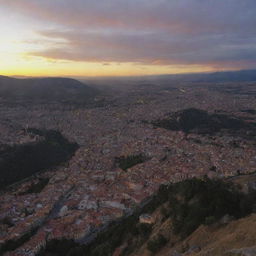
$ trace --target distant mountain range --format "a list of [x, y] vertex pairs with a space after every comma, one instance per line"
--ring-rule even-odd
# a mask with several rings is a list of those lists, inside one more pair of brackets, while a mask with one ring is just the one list
[[[94, 98], [94, 97], [98, 92], [97, 90], [77, 80], [69, 78], [15, 78], [4, 76], [0, 76], [0, 99], [8, 101], [37, 102], [60, 102], [81, 103], [85, 103]], [[200, 82], [210, 82], [214, 83], [221, 82], [251, 82], [256, 81], [256, 70], [243, 70], [239, 71], [230, 71], [210, 73], [179, 74], [143, 76], [141, 77], [124, 77], [119, 79], [124, 80], [141, 80], [142, 78], [146, 80], [160, 81]]]
[[193, 82], [243, 82], [256, 81], [256, 69], [254, 70], [248, 70], [232, 71], [228, 71], [209, 73], [200, 73], [186, 74], [166, 75], [150, 76], [151, 78], [158, 79], [178, 80], [182, 81]]
[[47, 102], [51, 101], [64, 102], [85, 102], [92, 98], [97, 94], [97, 90], [86, 85], [74, 79], [66, 78], [32, 78], [20, 79], [3, 76], [0, 76], [0, 97], [4, 100], [30, 101], [35, 102]]

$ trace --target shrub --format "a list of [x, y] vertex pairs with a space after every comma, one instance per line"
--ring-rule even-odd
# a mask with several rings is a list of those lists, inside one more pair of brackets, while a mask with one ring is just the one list
[[151, 234], [152, 230], [152, 225], [144, 223], [142, 223], [138, 224], [138, 226], [139, 234], [144, 237], [147, 237]]
[[171, 210], [170, 215], [173, 221], [174, 231], [184, 237], [188, 236], [190, 234], [201, 224], [211, 224], [218, 220], [223, 216], [227, 214], [236, 218], [242, 217], [254, 211], [252, 201], [256, 199], [256, 195], [245, 195], [239, 192], [234, 185], [217, 180], [212, 180], [205, 178], [204, 180], [194, 179], [184, 181], [173, 185], [173, 189], [174, 193], [170, 199]]
[[155, 238], [153, 239], [148, 241], [147, 245], [147, 249], [153, 253], [155, 254], [156, 253], [167, 243], [167, 239], [161, 234], [160, 234]]
[[22, 195], [33, 193], [40, 193], [48, 183], [49, 181], [49, 179], [47, 178], [41, 178], [43, 179], [38, 179], [40, 180], [36, 183], [33, 183], [27, 190], [19, 194]]
[[206, 217], [204, 222], [205, 224], [206, 225], [210, 225], [216, 222], [216, 218], [213, 216], [209, 216], [207, 217]]
[[139, 154], [137, 155], [132, 155], [125, 157], [124, 156], [118, 157], [115, 158], [115, 161], [121, 169], [126, 170], [131, 167], [140, 163], [142, 163], [146, 161], [148, 159], [143, 154]]
[[1, 159], [0, 164], [1, 175], [0, 180], [0, 185], [1, 189], [8, 185], [16, 182], [32, 175], [39, 171], [43, 171], [56, 166], [70, 159], [78, 148], [78, 144], [69, 142], [60, 132], [52, 130], [44, 130], [30, 129], [29, 132], [33, 132], [33, 134], [42, 136], [42, 140], [35, 142], [28, 143], [24, 144], [19, 144], [11, 146], [5, 146], [0, 152]]

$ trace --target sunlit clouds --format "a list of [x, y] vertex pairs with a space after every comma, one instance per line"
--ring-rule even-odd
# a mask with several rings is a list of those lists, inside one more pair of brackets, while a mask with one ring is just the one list
[[90, 1], [78, 0], [71, 1], [65, 0], [16, 0], [10, 1], [0, 0], [0, 26], [2, 35], [0, 41], [0, 73], [10, 75], [36, 75], [101, 76], [158, 74], [173, 73], [200, 72], [219, 70], [228, 70], [256, 68], [256, 2], [252, 0], [228, 0], [224, 1], [216, 0], [205, 1], [201, 0], [135, 0], [126, 1], [122, 0]]

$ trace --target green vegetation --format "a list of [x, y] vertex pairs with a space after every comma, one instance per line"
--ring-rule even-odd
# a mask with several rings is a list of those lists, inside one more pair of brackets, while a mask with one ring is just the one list
[[44, 178], [42, 179], [38, 179], [40, 180], [36, 183], [34, 183], [24, 192], [20, 193], [20, 195], [30, 194], [31, 193], [40, 193], [48, 183], [49, 181], [49, 179], [48, 178]]
[[7, 216], [2, 219], [0, 219], [0, 225], [7, 225], [8, 227], [12, 227], [14, 225], [10, 217]]
[[52, 240], [47, 243], [47, 247], [49, 251], [50, 251], [54, 254], [59, 255], [67, 255], [67, 252], [72, 248], [77, 246], [77, 243], [74, 242], [74, 240], [63, 239], [61, 240]]
[[115, 161], [121, 169], [126, 170], [131, 167], [137, 165], [137, 164], [145, 162], [147, 159], [147, 157], [146, 156], [142, 154], [137, 154], [139, 155], [132, 155], [125, 157], [124, 156], [118, 157], [115, 158]]
[[168, 242], [166, 238], [162, 235], [160, 234], [155, 238], [153, 239], [148, 241], [147, 245], [147, 249], [153, 253], [155, 254], [156, 253]]
[[70, 158], [79, 146], [75, 143], [71, 143], [66, 139], [62, 136], [60, 132], [52, 130], [48, 130], [28, 129], [28, 132], [41, 136], [43, 139], [36, 142], [19, 145], [9, 146], [4, 147], [0, 152], [0, 170], [1, 174], [0, 181], [0, 187], [3, 188], [6, 186], [30, 176], [36, 173], [56, 166], [70, 159]]
[[217, 180], [212, 180], [205, 178], [204, 180], [194, 179], [184, 181], [173, 185], [169, 187], [168, 199], [169, 203], [169, 215], [173, 222], [174, 231], [179, 234], [184, 238], [193, 232], [200, 224], [211, 224], [221, 219], [224, 215], [228, 215], [237, 218], [243, 217], [253, 212], [254, 204], [256, 197], [256, 193], [254, 192], [247, 195], [242, 193], [232, 184]]
[[189, 133], [208, 134], [212, 135], [219, 132], [223, 132], [240, 137], [251, 138], [255, 139], [256, 127], [256, 123], [251, 123], [247, 122], [240, 118], [236, 118], [232, 116], [221, 114], [216, 114], [218, 113], [211, 114], [206, 111], [194, 108], [184, 109], [184, 110], [173, 113], [168, 117], [164, 119], [153, 121], [152, 123], [154, 127], [160, 127], [169, 130], [178, 131], [182, 131], [185, 133]]

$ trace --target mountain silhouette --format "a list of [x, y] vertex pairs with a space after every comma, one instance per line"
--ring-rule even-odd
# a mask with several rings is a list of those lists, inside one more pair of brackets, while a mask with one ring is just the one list
[[77, 80], [69, 78], [34, 78], [18, 79], [4, 76], [0, 76], [0, 97], [4, 100], [11, 100], [41, 102], [55, 101], [60, 102], [85, 102], [93, 98], [97, 94], [97, 90], [88, 86]]

